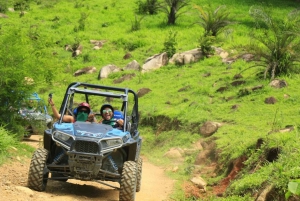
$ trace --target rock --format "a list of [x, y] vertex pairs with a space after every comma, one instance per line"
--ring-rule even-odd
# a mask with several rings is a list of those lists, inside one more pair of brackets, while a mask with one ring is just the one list
[[266, 98], [264, 102], [267, 104], [275, 104], [277, 101], [278, 100], [274, 97], [270, 97]]
[[112, 82], [116, 84], [121, 83], [126, 80], [131, 80], [134, 76], [135, 78], [135, 74], [133, 73], [131, 74], [127, 74], [123, 76], [122, 77], [115, 80]]
[[83, 68], [79, 70], [78, 70], [72, 75], [74, 76], [78, 76], [84, 74], [89, 74], [93, 73], [97, 71], [96, 67], [87, 67]]
[[109, 75], [110, 74], [114, 72], [119, 72], [120, 70], [117, 66], [110, 64], [109, 65], [102, 67], [99, 73], [98, 78], [99, 80], [103, 78], [107, 78]]
[[172, 148], [162, 156], [169, 158], [170, 159], [176, 159], [181, 161], [183, 160], [183, 156], [184, 152], [181, 148]]
[[195, 177], [194, 176], [191, 180], [191, 182], [195, 184], [196, 186], [197, 184], [197, 188], [198, 187], [205, 190], [206, 191], [207, 182], [202, 178], [199, 176]]
[[288, 86], [287, 82], [285, 80], [281, 80], [275, 79], [271, 81], [269, 85], [272, 87], [277, 88], [282, 88]]
[[147, 88], [142, 88], [138, 90], [137, 94], [139, 98], [145, 95], [151, 91], [153, 91], [151, 89]]
[[135, 60], [131, 61], [133, 62], [128, 63], [124, 69], [122, 70], [132, 70], [139, 71], [140, 69], [141, 68], [139, 63]]
[[8, 18], [8, 16], [2, 13], [0, 13], [0, 18]]
[[21, 192], [23, 195], [23, 193], [31, 197], [33, 197], [34, 193], [34, 191], [26, 187], [20, 186], [15, 186], [16, 190]]
[[179, 65], [183, 65], [193, 63], [198, 61], [204, 57], [200, 48], [195, 48], [197, 49], [194, 49], [180, 53], [175, 53], [169, 61], [169, 63]]
[[159, 69], [160, 67], [165, 66], [168, 62], [168, 57], [166, 52], [163, 53], [154, 55], [155, 56], [150, 57], [145, 61], [143, 66], [142, 67], [142, 73], [147, 72], [153, 70]]
[[209, 122], [205, 122], [203, 126], [201, 126], [200, 131], [200, 133], [206, 137], [210, 136], [218, 130], [218, 129], [221, 125], [220, 123], [208, 121]]

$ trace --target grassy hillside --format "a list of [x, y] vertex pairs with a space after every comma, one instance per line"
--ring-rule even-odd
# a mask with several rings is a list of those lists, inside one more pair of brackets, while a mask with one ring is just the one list
[[[265, 80], [257, 77], [258, 68], [253, 68], [242, 73], [244, 84], [235, 87], [231, 85], [234, 76], [254, 63], [238, 60], [230, 65], [222, 63], [220, 56], [216, 55], [189, 65], [179, 66], [169, 64], [156, 71], [147, 73], [123, 71], [112, 74], [106, 79], [97, 80], [98, 73], [83, 75], [74, 78], [73, 73], [77, 70], [87, 66], [95, 66], [98, 72], [104, 65], [113, 64], [121, 68], [125, 67], [130, 61], [135, 60], [142, 64], [148, 57], [161, 52], [170, 31], [177, 32], [176, 52], [182, 52], [199, 47], [199, 38], [204, 30], [196, 22], [200, 19], [194, 5], [207, 7], [209, 1], [192, 0], [190, 6], [184, 9], [186, 12], [178, 18], [175, 25], [166, 26], [166, 14], [146, 15], [141, 21], [141, 29], [137, 31], [130, 31], [135, 19], [136, 0], [79, 1], [57, 0], [32, 2], [29, 8], [21, 18], [18, 11], [5, 13], [9, 18], [1, 18], [1, 31], [3, 35], [8, 34], [11, 29], [18, 29], [39, 41], [41, 49], [47, 53], [47, 58], [40, 58], [42, 66], [31, 66], [33, 72], [35, 68], [50, 68], [54, 79], [52, 83], [40, 81], [36, 89], [45, 100], [51, 92], [56, 103], [61, 102], [67, 86], [73, 81], [128, 87], [137, 91], [142, 88], [148, 88], [152, 91], [139, 99], [141, 118], [141, 133], [144, 140], [142, 153], [153, 162], [166, 167], [169, 175], [177, 180], [176, 190], [171, 197], [174, 200], [253, 200], [258, 193], [270, 184], [274, 185], [274, 200], [282, 199], [288, 188], [288, 181], [300, 177], [298, 142], [299, 144], [298, 121], [299, 109], [297, 105], [300, 95], [298, 88], [300, 83], [299, 74], [292, 74], [281, 76], [288, 84], [286, 88], [276, 89], [269, 86], [270, 80]], [[215, 175], [201, 175], [208, 183], [207, 193], [189, 195], [182, 190], [183, 184], [189, 181], [203, 166], [193, 166], [199, 150], [184, 158], [184, 163], [177, 163], [163, 156], [169, 149], [175, 147], [190, 148], [200, 140], [204, 142], [214, 141], [216, 145], [214, 158], [219, 166]], [[229, 35], [221, 34], [215, 46], [221, 47], [230, 53], [236, 51], [235, 46], [249, 42], [249, 33], [254, 27], [254, 20], [247, 14], [251, 5], [261, 5], [260, 1], [218, 0], [211, 2], [213, 9], [220, 5], [226, 5], [236, 23]], [[242, 157], [246, 157], [245, 165], [228, 187], [222, 198], [217, 198], [213, 193], [214, 186], [227, 176], [231, 169], [233, 162]], [[279, 1], [263, 2], [279, 20], [298, 5], [295, 1]], [[200, 128], [206, 120], [223, 124], [213, 136], [205, 138], [200, 133]], [[83, 46], [83, 53], [75, 58], [65, 49], [65, 45], [79, 44]], [[115, 85], [114, 80], [128, 73], [135, 73], [135, 78]], [[89, 40], [106, 40], [101, 49], [95, 51]], [[279, 155], [273, 162], [266, 159], [273, 149], [278, 150]], [[264, 104], [265, 99], [272, 96], [278, 100], [275, 104]], [[291, 124], [295, 130], [283, 133], [277, 131]], [[262, 84], [262, 89], [251, 91], [247, 95], [246, 90]], [[122, 58], [129, 51], [133, 57], [128, 60]], [[218, 88], [227, 86], [228, 90], [217, 93]], [[260, 138], [264, 142], [262, 146], [256, 147]], [[84, 30], [78, 30], [84, 19]], [[179, 167], [178, 171], [171, 171], [175, 165]], [[99, 109], [101, 103], [92, 106]], [[137, 15], [139, 19], [143, 16]], [[209, 73], [208, 77], [203, 75]]]

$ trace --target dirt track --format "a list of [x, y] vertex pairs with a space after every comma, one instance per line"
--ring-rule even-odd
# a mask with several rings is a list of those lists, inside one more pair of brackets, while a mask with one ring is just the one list
[[[27, 183], [28, 170], [30, 163], [30, 159], [17, 156], [12, 157], [12, 162], [0, 166], [0, 200], [25, 201], [52, 201], [56, 200], [71, 201], [91, 200], [92, 201], [118, 201], [119, 192], [113, 188], [94, 182], [87, 182], [75, 180], [69, 180], [66, 182], [62, 182], [50, 180], [49, 181], [45, 192], [40, 192], [34, 191], [26, 187]], [[171, 200], [168, 197], [172, 191], [174, 182], [164, 175], [164, 170], [151, 164], [143, 157], [143, 166], [141, 192], [136, 193], [136, 201], [167, 201]], [[29, 140], [23, 141], [26, 143], [36, 148], [41, 146], [41, 136], [33, 135]], [[118, 183], [110, 182], [111, 185], [119, 187]]]

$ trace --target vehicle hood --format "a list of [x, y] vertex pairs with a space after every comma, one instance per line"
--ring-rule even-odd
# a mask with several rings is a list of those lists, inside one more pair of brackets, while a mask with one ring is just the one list
[[21, 116], [30, 120], [45, 121], [47, 123], [52, 122], [53, 118], [50, 115], [39, 112], [24, 112], [24, 110], [22, 114], [21, 112]]
[[99, 138], [98, 139], [110, 137], [121, 137], [125, 135], [125, 134], [122, 130], [116, 129], [109, 125], [96, 123], [84, 122], [76, 122], [74, 123], [62, 123], [60, 124], [56, 123], [53, 125], [53, 129], [59, 131], [63, 132], [76, 137]]

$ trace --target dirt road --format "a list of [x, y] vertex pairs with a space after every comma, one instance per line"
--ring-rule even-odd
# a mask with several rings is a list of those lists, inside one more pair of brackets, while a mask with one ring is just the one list
[[[10, 201], [52, 201], [56, 200], [71, 201], [114, 201], [118, 201], [119, 193], [116, 189], [94, 182], [87, 182], [75, 180], [69, 180], [66, 182], [62, 182], [50, 180], [49, 181], [45, 192], [40, 192], [34, 191], [26, 187], [27, 183], [28, 170], [30, 163], [30, 159], [16, 155], [12, 158], [12, 162], [0, 166], [0, 200]], [[136, 201], [167, 201], [172, 200], [168, 198], [173, 188], [174, 181], [164, 175], [164, 170], [158, 167], [153, 165], [143, 158], [143, 166], [141, 192], [136, 193]], [[33, 135], [29, 140], [23, 141], [26, 143], [36, 148], [41, 146], [41, 136], [37, 135]], [[111, 182], [111, 185], [119, 187], [119, 183]]]

